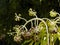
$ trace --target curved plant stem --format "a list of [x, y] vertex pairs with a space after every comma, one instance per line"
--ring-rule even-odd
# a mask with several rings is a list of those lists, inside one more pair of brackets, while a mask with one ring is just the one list
[[56, 17], [54, 20], [54, 21], [59, 18], [60, 18], [60, 17]]
[[59, 17], [57, 17], [53, 20], [60, 19], [60, 14], [58, 13], [57, 13]]
[[60, 22], [56, 22], [59, 24], [60, 24]]
[[57, 23], [60, 19], [60, 18], [55, 21]]
[[36, 26], [36, 19], [34, 22], [35, 28]]
[[[51, 22], [53, 22], [51, 20], [47, 18], [42, 18]], [[48, 41], [49, 41], [49, 32], [48, 34]], [[58, 29], [57, 25], [56, 26]], [[48, 43], [49, 43], [49, 42], [48, 42]]]
[[60, 14], [58, 13], [57, 13], [59, 17], [60, 17]]
[[[48, 20], [51, 22], [53, 22], [51, 20], [47, 18], [42, 18]], [[57, 24], [56, 27], [58, 28]], [[54, 22], [57, 23], [59, 22]]]
[[41, 19], [50, 20], [48, 21], [53, 22], [49, 19], [47, 18], [43, 18]]
[[24, 18], [21, 17], [19, 18], [25, 21], [28, 21]]
[[43, 19], [38, 18], [34, 18], [32, 19], [31, 19], [25, 23], [23, 27], [24, 27], [30, 22], [34, 20], [39, 20], [43, 22], [45, 24], [47, 33], [47, 39], [48, 45], [49, 45], [49, 38], [48, 27], [46, 23]]
[[31, 20], [31, 29], [33, 26], [33, 22]]
[[[47, 18], [42, 18], [48, 20], [51, 22], [53, 22], [51, 20]], [[56, 26], [58, 30], [58, 26], [56, 24]], [[54, 19], [60, 18], [58, 17]], [[57, 23], [56, 21], [55, 23]], [[54, 45], [54, 41], [53, 44]], [[58, 21], [58, 20], [57, 19], [57, 21]]]
[[20, 30], [24, 28], [25, 28], [26, 31], [28, 31], [28, 28], [27, 30], [26, 26], [23, 25], [20, 29]]
[[28, 31], [28, 30], [25, 26], [26, 31]]
[[[37, 27], [38, 25], [38, 19], [37, 21]], [[36, 18], [38, 18], [37, 15]]]
[[[60, 19], [60, 14], [58, 13], [57, 13], [59, 17], [55, 18], [56, 20], [55, 22], [57, 23]], [[57, 18], [58, 18], [59, 19], [57, 19]]]

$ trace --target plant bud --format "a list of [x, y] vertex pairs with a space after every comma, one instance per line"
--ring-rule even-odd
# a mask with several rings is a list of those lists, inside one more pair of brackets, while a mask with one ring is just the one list
[[50, 10], [50, 16], [52, 17], [56, 17], [57, 13], [58, 12], [56, 12], [52, 10], [51, 12]]

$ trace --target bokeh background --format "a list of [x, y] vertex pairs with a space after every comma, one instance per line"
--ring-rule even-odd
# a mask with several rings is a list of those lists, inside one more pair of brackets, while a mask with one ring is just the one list
[[[32, 17], [29, 16], [28, 13], [29, 8], [31, 8], [35, 10], [36, 10], [37, 14], [38, 17], [41, 18], [46, 17], [47, 18], [51, 18], [49, 15], [49, 11], [51, 11], [53, 9], [58, 12], [60, 13], [60, 0], [0, 0], [0, 40], [2, 38], [1, 37], [2, 33], [4, 37], [4, 34], [7, 35], [6, 33], [9, 32], [10, 28], [12, 31], [12, 27], [16, 25], [17, 24], [21, 25], [21, 24], [25, 23], [23, 21], [17, 22], [14, 20], [15, 15], [15, 11], [18, 15], [19, 13], [23, 16], [22, 17], [27, 19], [28, 20], [32, 18]], [[6, 38], [4, 38], [1, 40], [0, 41], [0, 44], [3, 45], [18, 45], [14, 42], [13, 41], [10, 37], [6, 36]], [[55, 44], [59, 44], [59, 40], [58, 42]]]

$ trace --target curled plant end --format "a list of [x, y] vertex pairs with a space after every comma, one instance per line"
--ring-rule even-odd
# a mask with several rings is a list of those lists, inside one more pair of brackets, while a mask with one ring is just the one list
[[17, 13], [15, 13], [15, 21], [20, 21], [20, 18], [21, 14], [17, 15]]
[[23, 39], [22, 40], [21, 36], [14, 36], [14, 41], [17, 42], [21, 42]]
[[56, 11], [52, 10], [49, 12], [51, 17], [56, 17], [57, 13]]
[[36, 16], [36, 11], [33, 11], [31, 7], [28, 11], [29, 12], [29, 16]]

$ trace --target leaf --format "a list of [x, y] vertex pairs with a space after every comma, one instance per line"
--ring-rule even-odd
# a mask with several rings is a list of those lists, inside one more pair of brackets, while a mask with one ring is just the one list
[[39, 42], [35, 42], [35, 44], [33, 45], [39, 45]]
[[44, 23], [42, 22], [40, 22], [38, 26], [38, 27], [40, 31], [45, 30], [46, 30], [46, 27]]
[[52, 44], [56, 42], [57, 38], [57, 34], [50, 34], [50, 44]]
[[21, 44], [24, 45], [25, 45], [25, 44], [30, 42], [32, 40], [30, 39], [31, 40], [26, 40]]
[[34, 41], [33, 40], [30, 44], [29, 42], [29, 45], [33, 45]]
[[47, 40], [43, 40], [42, 38], [41, 43], [41, 45], [47, 45]]

